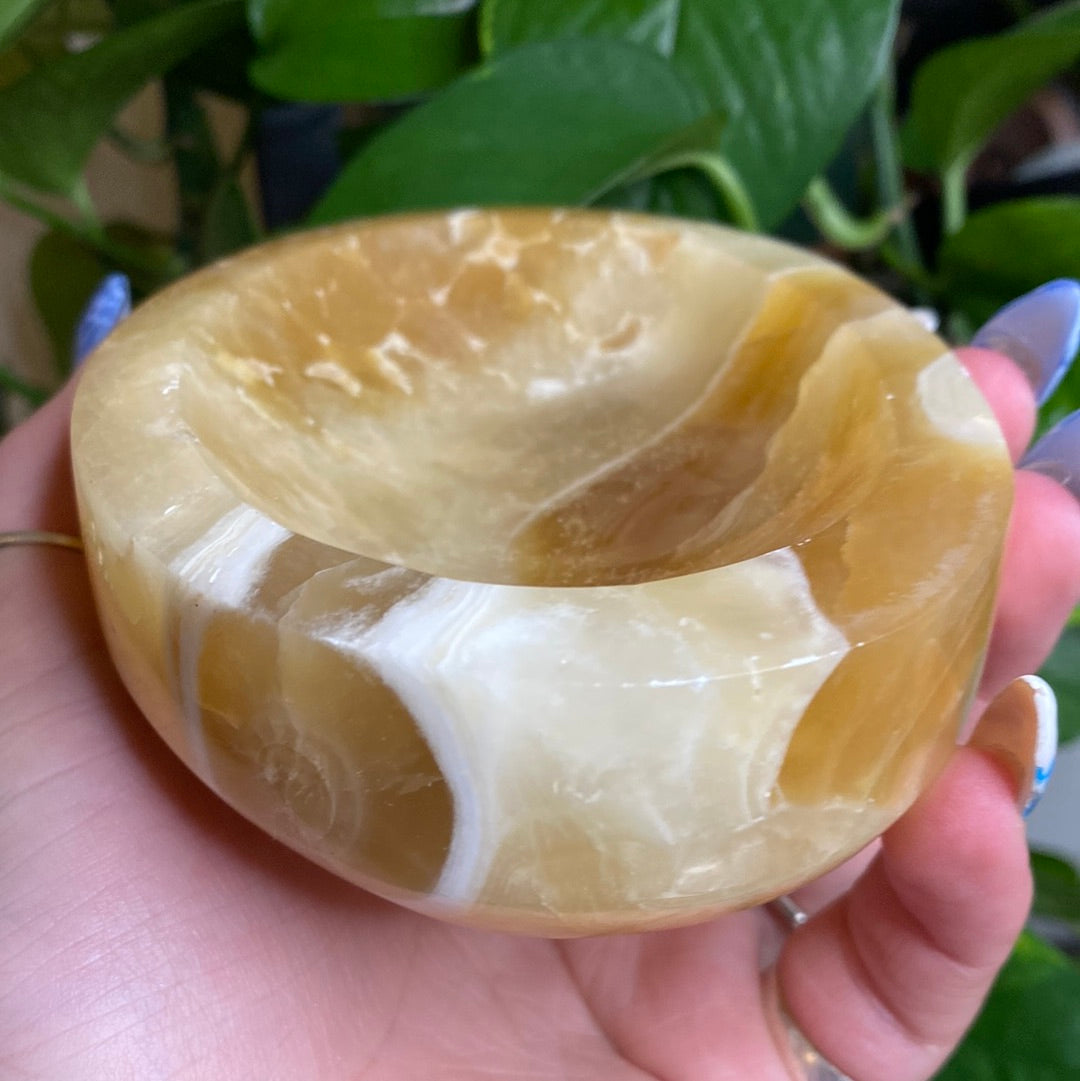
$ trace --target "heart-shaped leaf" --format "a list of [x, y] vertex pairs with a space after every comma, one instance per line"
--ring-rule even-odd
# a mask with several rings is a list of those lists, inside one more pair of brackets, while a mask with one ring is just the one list
[[617, 184], [660, 171], [666, 163], [714, 141], [718, 124], [699, 94], [660, 57], [647, 49], [612, 40], [581, 39], [525, 46], [476, 69], [371, 139], [351, 161], [311, 216], [314, 223], [406, 209], [483, 204], [573, 204], [589, 202]]
[[1037, 88], [1080, 57], [1080, 3], [1068, 3], [1030, 19], [1004, 34], [966, 41], [939, 51], [919, 68], [914, 83], [910, 107], [903, 129], [903, 150], [906, 163], [914, 169], [942, 174], [966, 169], [984, 142], [1007, 116], [1024, 103]]
[[261, 52], [250, 67], [251, 79], [265, 91], [283, 98], [313, 102], [381, 101], [409, 97], [447, 83], [476, 58], [473, 0], [249, 0], [249, 20]]
[[494, 54], [525, 41], [589, 35], [612, 35], [649, 45], [671, 60], [727, 121], [714, 149], [727, 159], [748, 191], [763, 227], [772, 228], [796, 205], [810, 179], [824, 170], [873, 89], [890, 51], [898, 4], [892, 0], [663, 0], [659, 3], [626, 0], [485, 0], [481, 15], [481, 45]]
[[68, 55], [42, 65], [18, 82], [0, 91], [0, 173], [36, 188], [60, 194], [71, 194], [89, 153], [119, 109], [144, 83], [173, 66], [201, 45], [241, 24], [244, 10], [238, 0], [196, 0], [111, 35], [85, 52]]
[[937, 1081], [1066, 1081], [1080, 1076], [1080, 970], [1063, 955], [1030, 934], [1023, 935], [1002, 972], [980, 1016], [960, 1048], [938, 1076]]

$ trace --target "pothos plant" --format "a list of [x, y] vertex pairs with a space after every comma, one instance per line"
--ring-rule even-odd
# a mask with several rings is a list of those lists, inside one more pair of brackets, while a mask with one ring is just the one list
[[[1068, 79], [1080, 52], [1080, 2], [1033, 6], [1022, 0], [970, 2], [960, 7], [991, 16], [920, 60], [897, 44], [921, 29], [917, 3], [906, 13], [892, 0], [251, 0], [0, 0], [0, 199], [46, 225], [28, 266], [32, 295], [55, 348], [54, 378], [39, 385], [0, 366], [4, 393], [40, 402], [67, 375], [75, 318], [104, 274], [121, 270], [140, 296], [275, 229], [400, 210], [470, 204], [599, 204], [726, 221], [820, 246], [909, 303], [933, 307], [953, 340], [962, 340], [1002, 303], [1056, 276], [1080, 277], [1080, 197], [979, 189], [973, 168], [1009, 118], [1046, 84]], [[1080, 967], [1065, 953], [1030, 934], [1023, 937], [973, 1031], [941, 1076], [950, 1079], [1080, 1078]], [[104, 138], [137, 160], [172, 162], [179, 201], [176, 232], [163, 236], [123, 220], [101, 220], [83, 175], [91, 150]], [[1036, 917], [1075, 956], [1080, 938], [1080, 874], [1050, 853], [1032, 853], [1037, 882]], [[1080, 632], [1068, 629], [1046, 670], [1061, 700], [1063, 740], [1080, 736]], [[165, 120], [161, 139], [139, 140], [117, 126], [117, 113], [136, 91], [152, 81], [161, 85]], [[206, 111], [212, 94], [230, 98], [247, 111], [248, 127], [237, 151], [221, 156]], [[1080, 369], [1043, 408], [1044, 426], [1080, 406]], [[238, 177], [257, 148], [262, 150], [262, 205], [253, 205]], [[287, 163], [289, 191], [273, 161]]]

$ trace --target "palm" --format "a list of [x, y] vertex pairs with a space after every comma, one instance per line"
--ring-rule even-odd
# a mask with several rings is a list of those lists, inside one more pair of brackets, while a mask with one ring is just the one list
[[[707, 1011], [717, 1038], [730, 1021], [730, 1032], [716, 1046], [743, 1045], [735, 1076], [780, 1077], [758, 1010], [750, 1021], [745, 1004], [758, 994], [757, 917], [747, 913], [684, 932], [562, 943], [478, 933], [421, 918], [334, 879], [272, 842], [199, 788], [146, 727], [117, 684], [94, 632], [76, 559], [63, 569], [64, 592], [48, 602], [41, 553], [27, 551], [6, 562], [12, 591], [35, 596], [35, 626], [21, 628], [20, 640], [61, 642], [64, 623], [72, 646], [62, 657], [22, 657], [19, 697], [48, 684], [54, 708], [39, 712], [18, 738], [19, 770], [36, 781], [22, 786], [9, 821], [36, 825], [36, 832], [6, 837], [23, 900], [13, 922], [37, 931], [17, 962], [24, 979], [14, 1031], [42, 1037], [30, 1020], [47, 1016], [56, 1034], [93, 1036], [90, 1054], [82, 1041], [77, 1060], [86, 1077], [105, 1075], [120, 1062], [140, 1066], [142, 1076], [354, 1078], [360, 1065], [371, 1078], [474, 1077], [484, 1070], [534, 1077], [640, 1078], [648, 1075], [620, 1055], [621, 1029], [645, 1038], [657, 1073], [690, 1051], [686, 1039], [696, 1011]], [[722, 970], [729, 1009], [719, 1014], [704, 989], [717, 983], [715, 965]], [[74, 1064], [50, 1059], [41, 1076], [71, 1075]], [[57, 979], [66, 981], [63, 1013], [53, 1012]], [[33, 1055], [16, 1035], [5, 1053]], [[50, 966], [53, 980], [32, 979]]]
[[[0, 844], [6, 880], [0, 900], [0, 1074], [33, 1078], [148, 1077], [298, 1079], [598, 1078], [748, 1078], [777, 1081], [788, 1076], [769, 1032], [759, 981], [760, 954], [776, 944], [776, 929], [760, 911], [741, 913], [686, 930], [559, 943], [463, 930], [412, 915], [328, 876], [265, 837], [198, 786], [144, 724], [115, 678], [101, 642], [79, 558], [53, 549], [8, 550], [0, 561], [0, 652], [8, 661], [0, 687]], [[868, 1081], [899, 1081], [927, 1075], [964, 1030], [1024, 914], [1023, 837], [1000, 776], [971, 752], [891, 835], [884, 854], [848, 896], [784, 947], [791, 989], [813, 977], [799, 1018], [834, 1043], [860, 1024], [869, 1036], [850, 1052]], [[1077, 569], [1045, 544], [1080, 547], [1080, 513], [1047, 481], [1018, 516], [1056, 514], [1058, 528], [1016, 545], [999, 616], [1003, 626], [986, 676], [992, 686], [1038, 663], [1080, 587]], [[70, 491], [63, 476], [63, 400], [6, 444], [0, 458], [0, 486], [11, 521], [74, 530]], [[878, 948], [902, 954], [881, 986], [863, 985], [855, 955]], [[1021, 443], [1029, 415], [1009, 422]]]

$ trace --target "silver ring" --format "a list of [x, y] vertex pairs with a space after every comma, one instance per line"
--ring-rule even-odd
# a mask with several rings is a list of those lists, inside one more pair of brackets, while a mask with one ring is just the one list
[[787, 895], [783, 895], [769, 902], [767, 906], [772, 914], [776, 917], [786, 926], [789, 931], [793, 931], [807, 922], [809, 918], [809, 914], [791, 897]]
[[[785, 1059], [790, 1070], [802, 1081], [853, 1081], [850, 1077], [842, 1072], [820, 1053], [794, 1020], [786, 1008], [779, 988], [777, 972], [773, 967], [766, 976], [766, 995], [771, 1001], [780, 1022], [781, 1031], [777, 1034], [784, 1044]], [[783, 895], [768, 903], [768, 909], [788, 930], [793, 932], [809, 920], [809, 913], [790, 896]]]
[[779, 1012], [785, 1035], [796, 1067], [805, 1081], [853, 1081], [850, 1077], [842, 1072], [822, 1055], [813, 1045], [784, 1008], [781, 1002]]
[[9, 546], [28, 545], [42, 545], [58, 547], [80, 551], [84, 549], [80, 538], [67, 534], [51, 531], [27, 530], [19, 531], [0, 532], [0, 548]]

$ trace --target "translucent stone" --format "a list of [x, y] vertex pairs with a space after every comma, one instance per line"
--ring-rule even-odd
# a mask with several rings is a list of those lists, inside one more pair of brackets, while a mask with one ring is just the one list
[[972, 693], [986, 645], [1012, 485], [1004, 443], [989, 410], [945, 345], [889, 298], [840, 268], [798, 249], [708, 225], [619, 214], [518, 210], [388, 218], [291, 237], [193, 275], [142, 306], [91, 359], [80, 384], [73, 423], [75, 474], [94, 588], [113, 660], [135, 699], [173, 750], [227, 802], [274, 836], [352, 882], [428, 914], [482, 926], [553, 935], [635, 930], [690, 922], [777, 895], [841, 862], [898, 818], [946, 759]]

